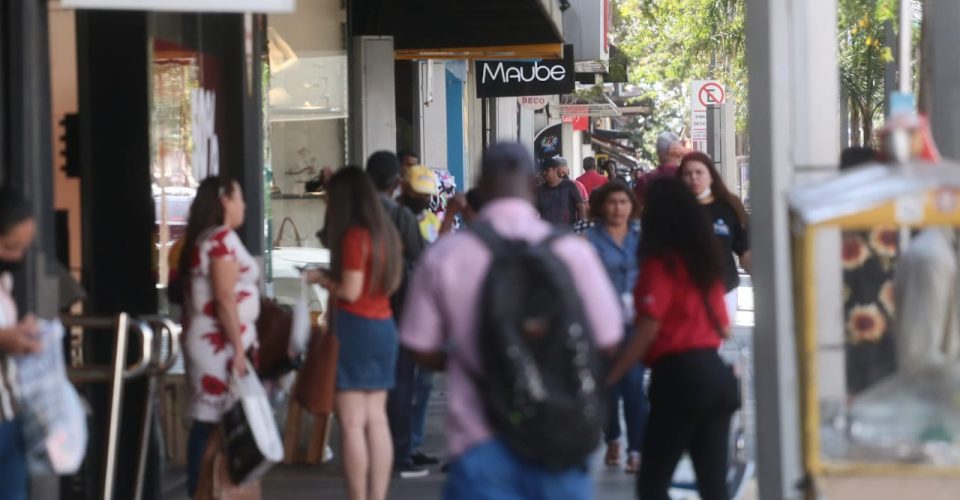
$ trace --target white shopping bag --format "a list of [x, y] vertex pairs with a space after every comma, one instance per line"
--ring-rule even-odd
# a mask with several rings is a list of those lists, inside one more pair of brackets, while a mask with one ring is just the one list
[[38, 324], [42, 350], [38, 353], [16, 357], [18, 373], [20, 417], [24, 424], [24, 436], [26, 443], [29, 468], [32, 474], [73, 474], [78, 470], [84, 459], [88, 437], [86, 416], [83, 405], [77, 392], [67, 378], [62, 343], [64, 329], [60, 321], [40, 320]]
[[297, 302], [294, 306], [292, 312], [292, 321], [290, 341], [290, 348], [294, 356], [298, 356], [306, 352], [309, 343], [311, 331], [309, 306], [308, 299], [308, 284], [306, 280], [306, 276], [302, 274], [301, 279], [300, 295]]
[[245, 376], [232, 376], [231, 381], [231, 392], [235, 399], [234, 405], [223, 415], [222, 423], [226, 444], [226, 453], [230, 478], [237, 485], [245, 484], [260, 478], [276, 463], [282, 461], [284, 454], [282, 439], [271, 409], [269, 401], [260, 381], [252, 368], [248, 366]]

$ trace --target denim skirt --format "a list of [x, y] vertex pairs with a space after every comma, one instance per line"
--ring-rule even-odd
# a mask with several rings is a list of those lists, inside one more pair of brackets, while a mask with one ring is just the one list
[[394, 387], [395, 369], [398, 350], [398, 335], [396, 325], [392, 318], [383, 320], [366, 318], [337, 309], [334, 330], [339, 342], [339, 353], [337, 365], [336, 387], [338, 391], [363, 390], [388, 390]]

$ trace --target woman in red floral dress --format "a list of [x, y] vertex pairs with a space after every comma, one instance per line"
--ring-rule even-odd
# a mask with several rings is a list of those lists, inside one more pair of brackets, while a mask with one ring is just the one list
[[259, 315], [259, 266], [246, 249], [234, 230], [244, 223], [245, 204], [240, 186], [231, 179], [218, 177], [205, 179], [200, 185], [191, 208], [179, 270], [190, 270], [185, 274], [184, 341], [185, 364], [191, 391], [191, 400], [188, 414], [194, 421], [188, 444], [188, 493], [194, 495], [203, 453], [211, 432], [220, 421], [229, 401], [229, 380], [232, 373], [243, 374], [247, 368], [246, 353], [256, 341], [256, 322]]

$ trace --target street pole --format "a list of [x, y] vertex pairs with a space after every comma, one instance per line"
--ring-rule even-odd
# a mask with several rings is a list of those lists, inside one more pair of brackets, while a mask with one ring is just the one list
[[[794, 325], [789, 220], [785, 194], [793, 183], [831, 174], [836, 168], [840, 145], [839, 90], [836, 38], [836, 0], [747, 0], [747, 56], [750, 84], [751, 186], [753, 258], [753, 277], [755, 289], [755, 332], [754, 339], [757, 406], [757, 455], [760, 498], [791, 500], [801, 498], [804, 473], [801, 463], [800, 400]], [[834, 260], [839, 264], [840, 255], [838, 239]]]

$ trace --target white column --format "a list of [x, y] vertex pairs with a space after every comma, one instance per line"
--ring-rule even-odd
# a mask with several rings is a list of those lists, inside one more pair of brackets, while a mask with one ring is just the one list
[[531, 152], [534, 150], [534, 140], [536, 129], [534, 121], [535, 119], [535, 112], [534, 110], [521, 107], [519, 115], [519, 142]]
[[928, 13], [926, 13], [931, 39], [932, 96], [931, 115], [931, 125], [935, 141], [944, 157], [960, 161], [960, 103], [960, 57], [960, 53], [957, 49], [960, 44], [960, 32], [956, 24], [960, 19], [960, 2], [945, 0], [927, 2]]
[[494, 132], [497, 142], [516, 142], [518, 139], [518, 103], [515, 97], [502, 97], [494, 99], [495, 103], [495, 115]]
[[395, 95], [394, 46], [392, 37], [361, 36], [354, 38], [354, 56], [351, 73], [350, 96], [352, 122], [351, 155], [352, 161], [359, 165], [364, 165], [367, 157], [377, 150], [396, 150], [396, 112]]
[[419, 72], [419, 115], [421, 163], [432, 168], [448, 169], [447, 160], [447, 132], [445, 67], [443, 61], [421, 61], [418, 66]]
[[754, 349], [757, 414], [758, 473], [761, 498], [796, 499], [803, 496], [796, 486], [803, 477], [800, 449], [799, 386], [794, 328], [788, 211], [784, 195], [796, 176], [807, 177], [810, 173], [827, 171], [837, 163], [839, 147], [838, 85], [835, 42], [836, 0], [747, 0], [747, 37], [750, 86], [751, 182], [753, 261], [756, 313]]
[[579, 139], [573, 128], [573, 124], [568, 122], [562, 124], [562, 132], [561, 136], [562, 140], [562, 151], [561, 155], [570, 162], [575, 155], [575, 152], [574, 148], [579, 146], [575, 142]]

